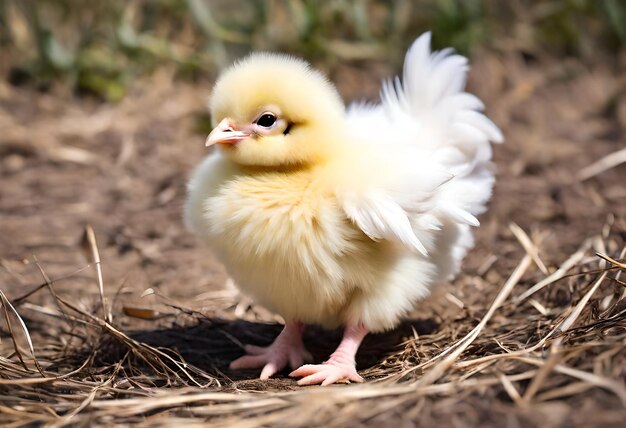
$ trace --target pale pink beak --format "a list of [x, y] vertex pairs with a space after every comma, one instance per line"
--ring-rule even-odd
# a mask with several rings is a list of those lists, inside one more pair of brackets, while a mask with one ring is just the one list
[[207, 137], [205, 145], [207, 147], [217, 144], [235, 144], [249, 137], [252, 135], [248, 132], [236, 130], [236, 125], [228, 118], [224, 118], [211, 132]]

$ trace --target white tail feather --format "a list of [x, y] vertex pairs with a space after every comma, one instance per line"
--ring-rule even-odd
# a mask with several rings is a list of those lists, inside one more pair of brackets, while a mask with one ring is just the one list
[[[397, 164], [407, 164], [406, 159], [413, 159], [408, 164], [421, 171], [422, 176], [444, 170], [453, 177], [443, 180], [436, 188], [429, 187], [416, 175], [409, 171], [404, 175], [405, 183], [386, 183], [380, 194], [393, 194], [396, 207], [392, 206], [390, 200], [377, 200], [365, 195], [351, 197], [348, 206], [349, 216], [372, 237], [393, 238], [425, 254], [423, 243], [427, 242], [428, 231], [438, 230], [447, 220], [460, 225], [479, 226], [476, 216], [485, 210], [485, 205], [491, 195], [494, 179], [491, 169], [492, 143], [503, 143], [503, 135], [496, 125], [483, 114], [484, 104], [479, 98], [464, 91], [469, 67], [467, 59], [450, 49], [431, 53], [429, 32], [416, 39], [406, 54], [402, 79], [397, 77], [383, 82], [381, 90], [381, 105], [353, 105], [347, 110], [350, 132], [357, 138], [383, 150], [394, 151], [405, 160]], [[405, 225], [408, 217], [417, 241], [407, 235], [407, 228], [389, 225], [394, 221]], [[376, 207], [376, 213], [367, 213]]]

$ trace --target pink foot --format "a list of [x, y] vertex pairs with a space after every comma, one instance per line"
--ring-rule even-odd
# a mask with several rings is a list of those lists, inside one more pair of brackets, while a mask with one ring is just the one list
[[367, 330], [362, 326], [350, 325], [346, 327], [342, 341], [336, 350], [326, 362], [322, 364], [316, 365], [307, 364], [292, 372], [289, 376], [296, 377], [304, 377], [298, 381], [298, 385], [309, 385], [320, 384], [324, 386], [339, 382], [343, 382], [350, 381], [359, 383], [364, 381], [362, 377], [357, 374], [355, 360], [356, 353], [363, 339], [367, 335]]
[[312, 361], [312, 356], [304, 347], [302, 342], [301, 333], [304, 326], [300, 323], [286, 323], [285, 327], [279, 335], [271, 345], [267, 347], [262, 347], [251, 345], [245, 345], [245, 350], [248, 355], [243, 356], [231, 362], [229, 367], [234, 370], [242, 369], [263, 368], [259, 379], [267, 379], [288, 365], [293, 369], [299, 367], [306, 361]]
[[296, 377], [304, 377], [297, 382], [301, 386], [320, 384], [324, 386], [339, 382], [345, 382], [350, 381], [360, 383], [364, 381], [362, 377], [357, 372], [354, 363], [345, 364], [330, 360], [322, 364], [316, 365], [310, 364], [304, 365], [292, 372], [289, 376]]

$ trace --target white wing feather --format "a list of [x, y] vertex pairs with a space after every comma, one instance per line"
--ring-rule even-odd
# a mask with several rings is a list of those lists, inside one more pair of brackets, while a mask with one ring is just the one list
[[480, 99], [464, 91], [468, 67], [468, 60], [449, 49], [430, 53], [430, 33], [426, 33], [415, 41], [406, 55], [402, 81], [398, 78], [383, 82], [380, 105], [354, 104], [348, 109], [348, 123], [350, 135], [366, 144], [363, 149], [375, 151], [379, 163], [387, 163], [394, 173], [372, 186], [363, 186], [363, 190], [338, 195], [347, 216], [371, 238], [397, 241], [412, 250], [427, 255], [428, 231], [437, 230], [446, 221], [475, 226], [479, 224], [475, 216], [483, 212], [494, 182], [490, 164], [492, 153], [490, 142], [500, 143], [504, 139], [497, 126], [482, 113], [484, 106]]

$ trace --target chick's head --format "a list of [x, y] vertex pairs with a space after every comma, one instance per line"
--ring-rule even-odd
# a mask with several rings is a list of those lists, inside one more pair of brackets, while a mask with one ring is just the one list
[[272, 167], [313, 164], [331, 156], [344, 127], [345, 109], [336, 89], [322, 74], [310, 68], [308, 63], [292, 57], [273, 54], [253, 54], [230, 67], [221, 75], [212, 91], [210, 107], [214, 128], [207, 139], [207, 146], [217, 144], [226, 156], [240, 165]]

